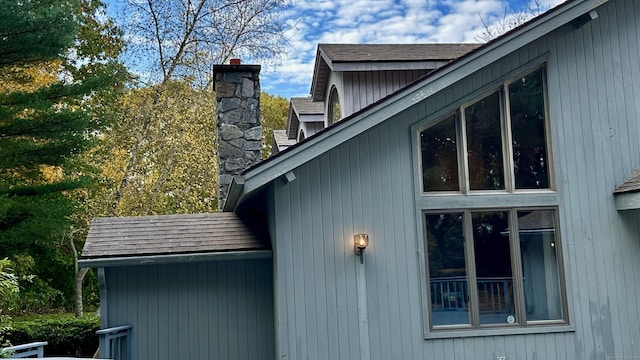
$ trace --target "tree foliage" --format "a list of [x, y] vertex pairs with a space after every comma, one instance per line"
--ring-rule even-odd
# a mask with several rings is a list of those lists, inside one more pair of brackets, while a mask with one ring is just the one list
[[130, 90], [120, 101], [121, 118], [104, 135], [104, 143], [93, 155], [96, 162], [101, 164], [106, 190], [97, 200], [93, 213], [97, 215], [124, 216], [161, 214], [212, 212], [217, 208], [216, 195], [215, 110], [215, 94], [210, 91], [193, 89], [187, 82], [170, 81], [156, 86]]
[[150, 0], [144, 1], [128, 0], [122, 10], [121, 20], [131, 41], [127, 54], [134, 67], [145, 74], [145, 79], [154, 83], [177, 79], [190, 79], [201, 88], [208, 88], [211, 84], [211, 65], [225, 63], [232, 57], [241, 57], [255, 59], [271, 59], [282, 53], [287, 43], [284, 36], [285, 24], [278, 18], [287, 6], [287, 0]]
[[0, 242], [1, 256], [11, 256], [17, 274], [36, 274], [31, 282], [21, 282], [21, 309], [26, 310], [68, 305], [73, 293], [72, 269], [73, 260], [62, 239], [71, 224], [70, 215], [82, 210], [82, 203], [93, 174], [91, 167], [78, 156], [95, 144], [95, 136], [104, 126], [106, 117], [101, 116], [103, 109], [110, 108], [104, 102], [108, 94], [121, 87], [125, 72], [115, 59], [122, 44], [116, 39], [119, 33], [112, 23], [104, 19], [104, 6], [100, 1], [86, 0], [26, 0], [22, 1], [0, 1], [0, 131]]
[[261, 95], [261, 111], [263, 139], [264, 148], [262, 154], [263, 158], [268, 158], [272, 152], [271, 148], [273, 141], [273, 130], [285, 129], [288, 115], [289, 101], [282, 97], [273, 95], [263, 92]]

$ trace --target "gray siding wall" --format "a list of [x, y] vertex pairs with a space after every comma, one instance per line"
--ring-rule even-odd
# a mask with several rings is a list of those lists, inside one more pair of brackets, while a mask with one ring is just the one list
[[[278, 358], [297, 359], [360, 359], [356, 289], [356, 259], [352, 248], [353, 234], [363, 232], [370, 235], [370, 245], [366, 252], [367, 297], [371, 359], [496, 359], [499, 355], [511, 359], [629, 359], [640, 356], [640, 270], [640, 214], [636, 211], [616, 212], [612, 190], [640, 166], [640, 48], [638, 33], [640, 29], [640, 4], [633, 0], [609, 1], [599, 9], [599, 18], [578, 29], [566, 26], [487, 67], [295, 170], [296, 180], [290, 183], [274, 182], [275, 256]], [[484, 90], [492, 81], [541, 57], [547, 56], [549, 103], [555, 175], [559, 196], [560, 230], [563, 242], [570, 320], [576, 331], [558, 333], [472, 337], [424, 340], [420, 271], [418, 245], [423, 240], [416, 221], [415, 172], [413, 166], [411, 126], [427, 119], [441, 108], [455, 104], [468, 93]]]
[[107, 320], [103, 319], [102, 327], [132, 324], [132, 359], [139, 359], [275, 359], [273, 318], [272, 259], [253, 260], [209, 262], [106, 268], [107, 292]]
[[352, 114], [394, 92], [424, 75], [429, 71], [426, 70], [409, 70], [405, 71], [374, 71], [348, 72], [344, 73], [343, 81], [344, 113], [345, 116]]

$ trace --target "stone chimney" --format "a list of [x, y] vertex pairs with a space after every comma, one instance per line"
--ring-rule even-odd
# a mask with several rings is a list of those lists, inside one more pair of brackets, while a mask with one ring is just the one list
[[239, 175], [244, 170], [257, 163], [261, 160], [262, 141], [262, 130], [260, 120], [260, 88], [259, 79], [260, 65], [243, 65], [234, 59], [230, 65], [217, 65], [213, 66], [214, 78], [214, 89], [216, 93], [217, 107], [217, 136], [218, 174], [218, 206], [221, 211], [228, 195], [229, 186], [234, 175]]

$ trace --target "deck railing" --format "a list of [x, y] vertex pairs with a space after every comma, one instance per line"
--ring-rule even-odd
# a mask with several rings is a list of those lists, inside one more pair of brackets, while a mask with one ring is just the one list
[[42, 358], [44, 355], [44, 347], [49, 343], [45, 342], [34, 342], [26, 344], [12, 346], [0, 349], [0, 358], [4, 354], [9, 353], [10, 358], [27, 358], [31, 357]]
[[131, 353], [130, 334], [132, 327], [131, 325], [124, 325], [126, 326], [121, 326], [98, 330], [96, 333], [99, 337], [99, 354], [101, 358], [104, 358], [116, 360], [131, 360]]
[[[431, 282], [430, 286], [432, 306], [433, 311], [444, 310], [457, 310], [468, 309], [469, 293], [466, 276], [455, 276], [453, 277], [431, 278]], [[477, 284], [479, 303], [479, 309], [481, 313], [511, 313], [513, 310], [512, 297], [512, 290], [513, 282], [512, 278], [504, 277], [493, 277], [491, 278], [477, 278]]]

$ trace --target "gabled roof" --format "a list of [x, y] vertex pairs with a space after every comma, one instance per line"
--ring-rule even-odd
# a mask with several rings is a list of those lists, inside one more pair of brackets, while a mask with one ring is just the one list
[[248, 252], [270, 250], [270, 243], [265, 226], [253, 219], [241, 218], [235, 213], [212, 213], [208, 214], [196, 214], [97, 218], [92, 221], [83, 251], [81, 263], [85, 266], [99, 266], [95, 264], [108, 264], [146, 262], [140, 259], [155, 257], [161, 262], [171, 262], [172, 257], [182, 259], [202, 255]]
[[324, 115], [324, 106], [323, 102], [315, 102], [309, 97], [292, 97], [290, 101], [289, 116], [288, 114], [287, 133], [289, 139], [297, 139], [297, 132], [299, 128], [299, 122], [302, 121], [301, 117], [307, 115]]
[[311, 92], [314, 102], [323, 100], [324, 92], [329, 73], [333, 71], [401, 70], [412, 70], [420, 69], [433, 70], [481, 46], [481, 44], [461, 44], [432, 43], [428, 44], [319, 44], [317, 50], [316, 61], [312, 83]]
[[450, 85], [474, 73], [479, 69], [515, 51], [525, 45], [581, 17], [609, 0], [567, 0], [567, 1], [440, 68], [433, 71], [421, 79], [368, 106], [280, 153], [245, 170], [242, 176], [233, 179], [230, 191], [238, 195], [229, 198], [224, 207], [225, 211], [233, 211], [246, 198], [272, 181], [281, 177], [297, 167], [323, 154], [408, 108], [414, 104], [444, 89]]
[[295, 145], [296, 141], [295, 139], [289, 139], [288, 135], [286, 130], [273, 130], [273, 138], [274, 142], [272, 150], [272, 154], [274, 155], [282, 151], [291, 146]]

